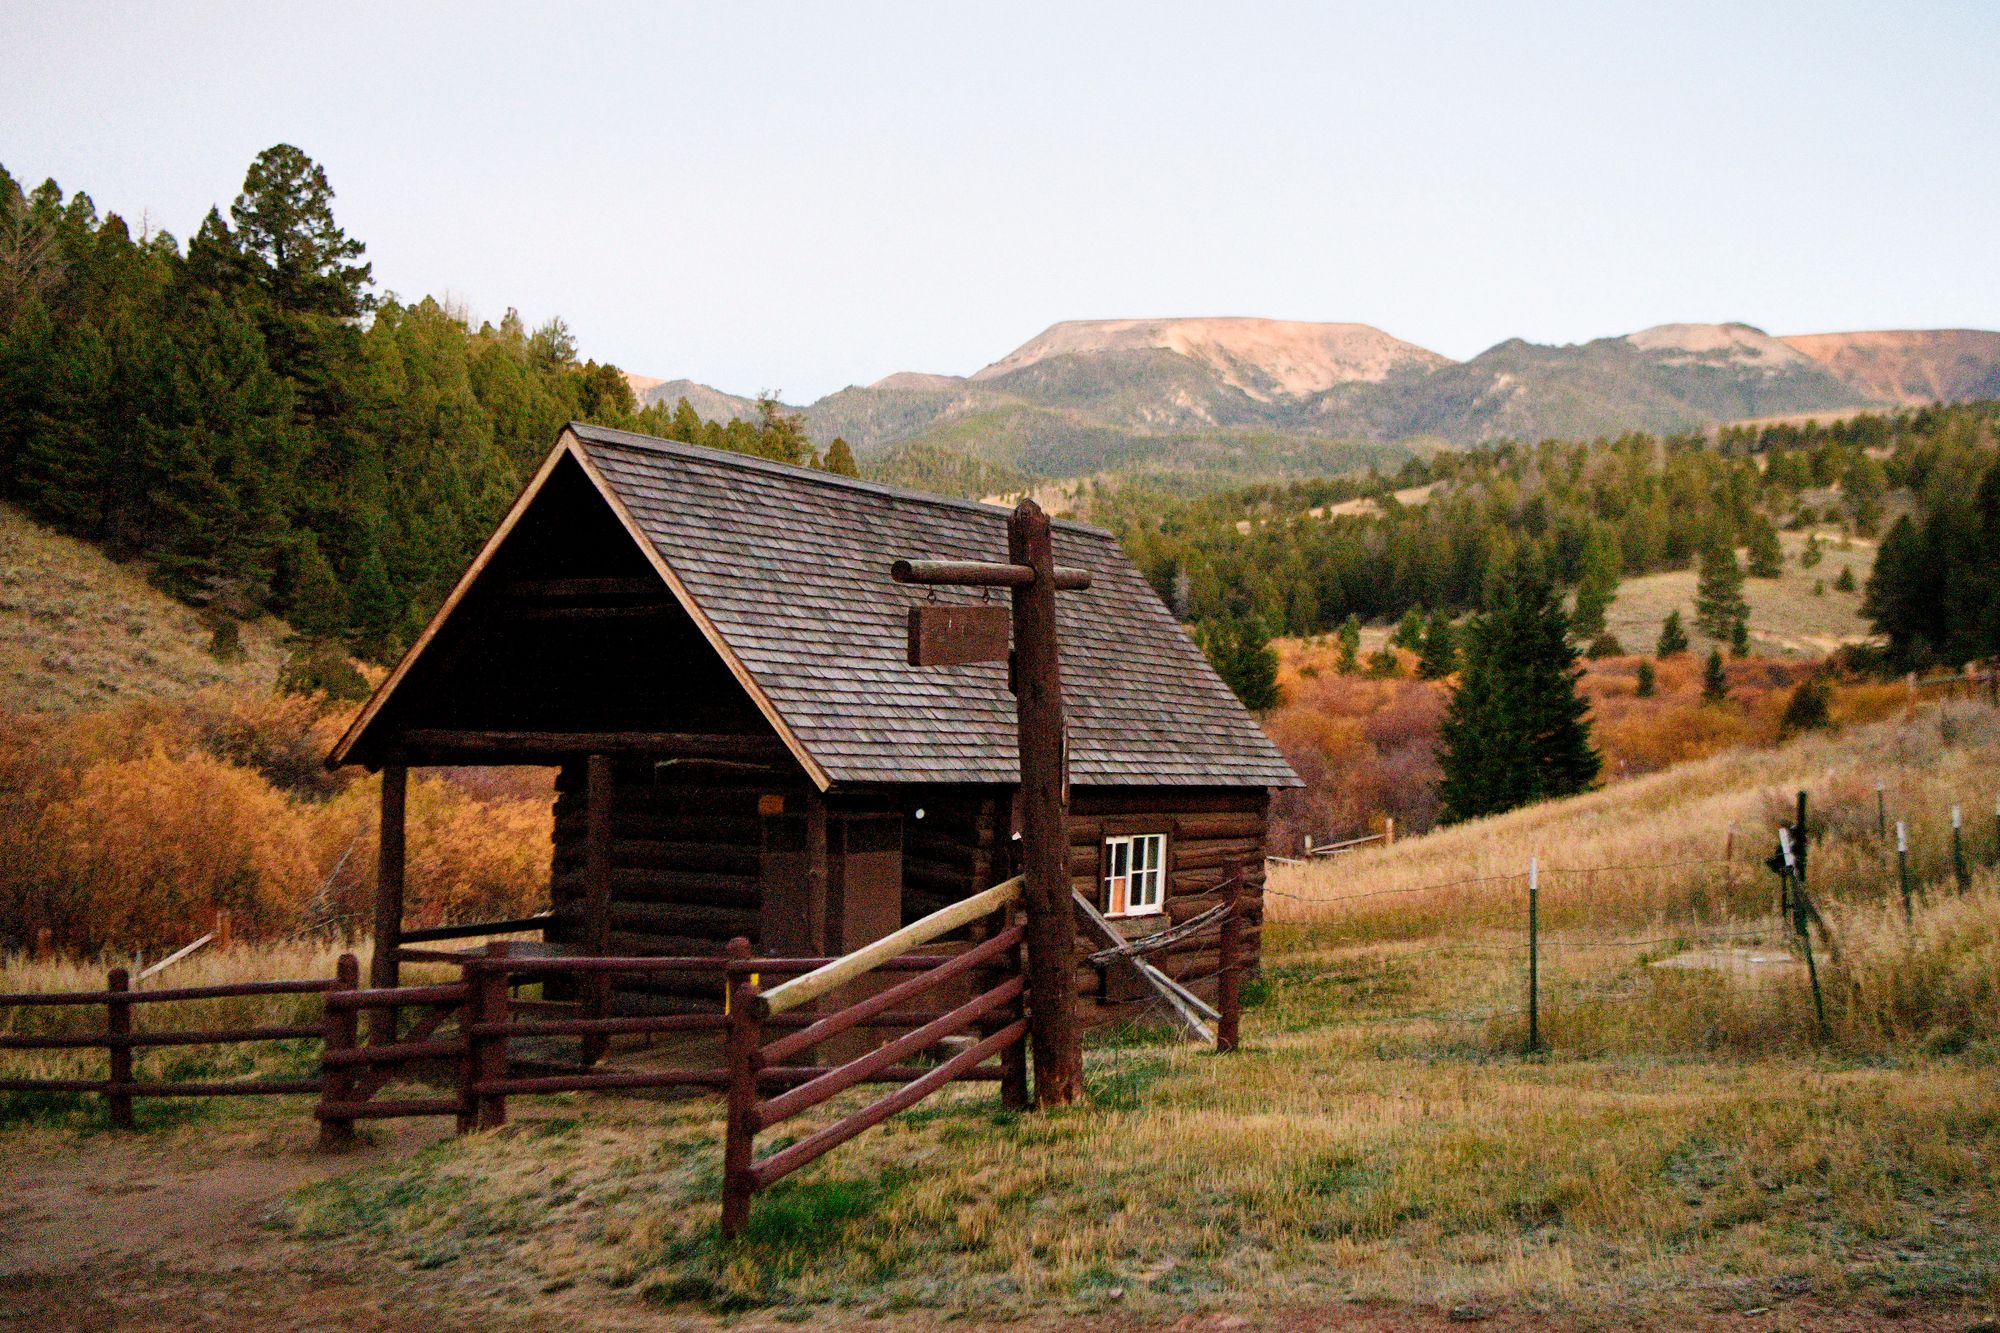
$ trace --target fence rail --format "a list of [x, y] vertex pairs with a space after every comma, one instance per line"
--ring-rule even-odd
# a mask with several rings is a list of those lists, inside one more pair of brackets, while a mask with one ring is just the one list
[[180, 1046], [241, 1044], [313, 1038], [322, 1035], [320, 1025], [256, 1025], [232, 1028], [137, 1031], [133, 1029], [133, 1006], [166, 1002], [332, 992], [337, 982], [324, 980], [272, 981], [134, 991], [127, 968], [109, 969], [104, 991], [73, 992], [0, 993], [0, 1007], [104, 1007], [106, 1024], [100, 1033], [0, 1034], [0, 1050], [104, 1050], [109, 1073], [103, 1078], [0, 1078], [0, 1093], [98, 1093], [105, 1097], [111, 1122], [122, 1129], [134, 1126], [134, 1098], [305, 1095], [321, 1092], [320, 1078], [217, 1081], [138, 1079], [132, 1056], [135, 1050]]
[[[1012, 919], [1023, 881], [1017, 876], [920, 920], [852, 953], [760, 993], [758, 975], [740, 963], [732, 971], [728, 1021], [722, 1232], [733, 1238], [748, 1224], [751, 1201], [758, 1192], [956, 1080], [982, 1076], [999, 1080], [1003, 1104], [1016, 1110], [1027, 1105], [1026, 1000], [1023, 927]], [[760, 1095], [771, 1067], [881, 1022], [883, 1016], [963, 979], [985, 988], [913, 1029], [766, 1098]], [[765, 1024], [914, 956], [914, 951], [960, 928], [985, 923], [981, 942], [765, 1044]], [[870, 1082], [899, 1082], [895, 1090], [758, 1161], [755, 1137], [853, 1087]], [[904, 1061], [970, 1035], [977, 1038], [930, 1068], [906, 1068]], [[747, 941], [735, 941], [732, 952], [747, 953]], [[996, 1055], [1002, 1062], [998, 1069], [981, 1068]]]

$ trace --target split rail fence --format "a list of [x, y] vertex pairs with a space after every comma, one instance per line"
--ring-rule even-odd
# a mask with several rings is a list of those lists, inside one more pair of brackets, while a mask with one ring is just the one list
[[[451, 1115], [460, 1133], [504, 1125], [509, 1097], [579, 1091], [678, 1090], [721, 1093], [726, 1101], [722, 1228], [731, 1237], [743, 1229], [756, 1193], [955, 1081], [996, 1081], [1004, 1106], [1027, 1104], [1025, 941], [1017, 907], [1023, 881], [1016, 876], [839, 958], [759, 958], [741, 937], [717, 957], [550, 957], [498, 940], [477, 955], [402, 947], [403, 959], [457, 968], [456, 981], [363, 989], [355, 955], [340, 956], [334, 977], [133, 991], [127, 968], [113, 968], [104, 991], [0, 994], [0, 1007], [102, 1007], [102, 1032], [0, 1033], [0, 1051], [103, 1050], [109, 1059], [105, 1078], [0, 1078], [0, 1092], [102, 1094], [114, 1126], [132, 1127], [134, 1098], [312, 1095], [324, 1147], [337, 1148], [353, 1140], [357, 1121]], [[317, 1077], [187, 1081], [135, 1078], [133, 1053], [150, 1047], [318, 1040]], [[134, 1007], [287, 995], [319, 995], [318, 1022], [178, 1030], [136, 1028]], [[604, 978], [668, 974], [712, 977], [724, 1012], [604, 1015], [590, 997]], [[1198, 923], [1220, 936], [1215, 1040], [1223, 1051], [1236, 1046], [1245, 902], [1235, 891]], [[756, 1137], [862, 1084], [893, 1084], [894, 1090], [759, 1159]], [[595, 1058], [612, 1036], [696, 1035], [689, 1049], [643, 1067], [596, 1068]], [[526, 1049], [547, 1038], [580, 1039], [585, 1055], [580, 1065], [537, 1060]], [[516, 991], [561, 977], [583, 1000], [532, 999]], [[944, 939], [970, 931], [979, 936], [968, 944]]]

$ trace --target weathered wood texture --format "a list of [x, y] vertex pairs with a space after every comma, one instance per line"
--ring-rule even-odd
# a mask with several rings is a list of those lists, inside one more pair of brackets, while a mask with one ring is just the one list
[[[762, 868], [769, 815], [760, 814], [760, 803], [777, 796], [789, 810], [804, 811], [803, 777], [795, 769], [737, 764], [675, 763], [660, 767], [643, 760], [622, 758], [609, 761], [608, 840], [601, 853], [609, 875], [606, 934], [594, 941], [587, 931], [590, 853], [586, 763], [566, 765], [557, 779], [551, 894], [555, 919], [548, 929], [549, 940], [630, 956], [719, 955], [733, 937], [758, 941], [764, 929]], [[711, 977], [665, 974], [611, 978], [611, 1013], [720, 1012], [723, 995]], [[581, 988], [572, 977], [550, 981], [551, 993], [566, 998]]]
[[[1105, 837], [1163, 832], [1167, 839], [1167, 885], [1163, 914], [1113, 919], [1112, 924], [1130, 938], [1167, 928], [1221, 903], [1230, 868], [1240, 864], [1243, 871], [1238, 966], [1243, 975], [1261, 966], [1265, 837], [1268, 826], [1268, 796], [1265, 792], [1234, 789], [1077, 788], [1072, 791], [1069, 827], [1071, 877], [1075, 890], [1103, 909], [1102, 842]], [[1156, 999], [1123, 968], [1098, 969], [1081, 963], [1077, 973], [1085, 1024], [1127, 1020]], [[1220, 962], [1219, 931], [1206, 931], [1148, 957], [1159, 969], [1206, 999], [1217, 999], [1216, 976]]]

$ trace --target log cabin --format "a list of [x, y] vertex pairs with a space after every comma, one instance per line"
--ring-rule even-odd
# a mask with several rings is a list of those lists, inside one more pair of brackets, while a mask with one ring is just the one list
[[[918, 603], [981, 604], [981, 593], [898, 586], [888, 573], [896, 558], [1006, 559], [1007, 509], [572, 422], [439, 610], [327, 759], [384, 771], [373, 985], [395, 985], [401, 951], [421, 943], [534, 927], [548, 950], [601, 955], [706, 954], [743, 935], [765, 956], [837, 956], [1005, 877], [1015, 828], [1016, 736], [1007, 662], [910, 666], [909, 608]], [[1071, 871], [1075, 887], [1126, 936], [1158, 930], [1206, 909], [1232, 874], [1246, 887], [1247, 948], [1257, 950], [1269, 792], [1298, 779], [1106, 530], [1061, 520], [1053, 527], [1056, 560], [1089, 571], [1090, 587], [1059, 598], [1058, 625], [1067, 730]], [[403, 800], [408, 767], [515, 764], [557, 767], [548, 912], [527, 921], [406, 930], [403, 909]], [[620, 981], [612, 1009], [653, 1013], [714, 1006], [717, 996]], [[1215, 941], [1197, 938], [1154, 962], [1197, 989], [1214, 975]], [[1140, 999], [1113, 974], [1082, 971], [1087, 1020]]]

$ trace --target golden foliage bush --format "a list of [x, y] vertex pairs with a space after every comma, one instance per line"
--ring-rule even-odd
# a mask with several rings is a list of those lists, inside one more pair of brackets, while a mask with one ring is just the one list
[[[327, 772], [323, 757], [352, 712], [309, 697], [210, 692], [176, 704], [147, 701], [62, 718], [26, 715], [0, 717], [0, 944], [31, 945], [43, 928], [67, 951], [155, 949], [177, 946], [206, 931], [216, 908], [229, 908], [240, 934], [266, 938], [365, 920], [373, 876], [377, 779]], [[408, 914], [418, 924], [531, 911], [545, 896], [553, 788], [547, 775], [459, 775], [446, 770], [411, 783]]]

